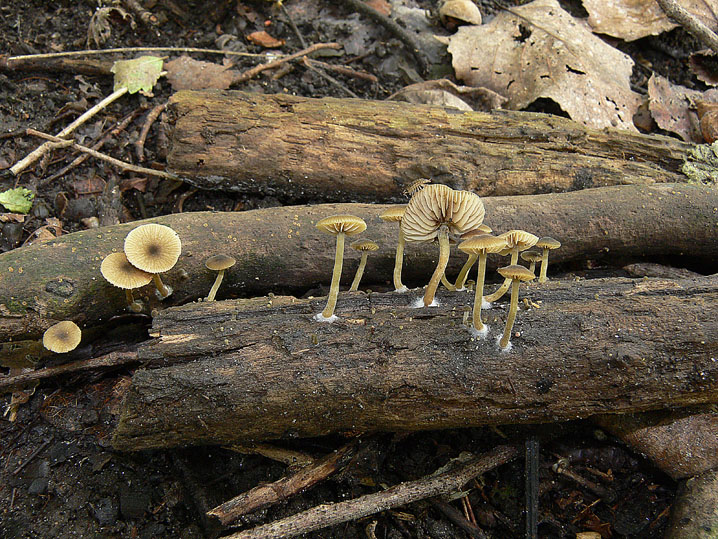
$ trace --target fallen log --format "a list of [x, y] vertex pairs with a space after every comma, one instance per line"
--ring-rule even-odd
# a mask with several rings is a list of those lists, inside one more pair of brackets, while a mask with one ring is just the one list
[[711, 311], [718, 300], [718, 275], [694, 280], [623, 279], [619, 278], [533, 284], [522, 294], [530, 299], [529, 308], [518, 313], [512, 351], [502, 353], [495, 344], [506, 316], [502, 308], [486, 312], [491, 332], [488, 340], [476, 339], [462, 324], [464, 307], [471, 304], [470, 293], [444, 293], [437, 308], [412, 308], [422, 290], [406, 294], [341, 293], [337, 307], [340, 320], [331, 324], [317, 322], [312, 316], [323, 308], [323, 301], [280, 297], [193, 304], [166, 310], [155, 319], [151, 341], [139, 347], [138, 356], [151, 368], [135, 372], [113, 439], [114, 447], [124, 450], [322, 435], [339, 431], [402, 431], [527, 422], [545, 422], [582, 418], [601, 413], [625, 413], [718, 401], [718, 320]]
[[[352, 213], [365, 219], [369, 227], [365, 235], [380, 243], [380, 250], [371, 255], [362, 286], [391, 283], [398, 228], [377, 218], [388, 206], [361, 204], [331, 204], [262, 209], [236, 213], [200, 213], [168, 215], [151, 220], [175, 228], [183, 242], [183, 253], [177, 265], [165, 277], [175, 291], [166, 302], [158, 303], [151, 286], [140, 290], [150, 309], [162, 309], [165, 305], [180, 304], [206, 295], [216, 276], [204, 267], [205, 258], [223, 252], [238, 258], [237, 265], [227, 272], [218, 297], [257, 295], [278, 291], [300, 293], [330, 280], [335, 243], [313, 225], [321, 218], [334, 214]], [[706, 186], [661, 184], [652, 186], [621, 186], [558, 194], [485, 198], [486, 222], [498, 232], [518, 228], [559, 239], [564, 246], [550, 255], [556, 263], [589, 259], [613, 264], [666, 255], [687, 257], [713, 271], [718, 257], [718, 189]], [[110, 285], [100, 276], [99, 267], [104, 256], [122, 248], [125, 235], [142, 221], [68, 234], [48, 242], [20, 248], [0, 255], [0, 341], [35, 338], [58, 320], [71, 319], [82, 326], [99, 324], [126, 308], [125, 292]], [[425, 285], [436, 263], [437, 249], [430, 245], [407, 244], [404, 279], [410, 285]], [[359, 254], [347, 248], [343, 283], [350, 279], [358, 262]], [[447, 272], [454, 277], [465, 257], [453, 255]], [[499, 260], [491, 258], [489, 267], [495, 267]]]
[[180, 91], [171, 97], [168, 108], [171, 136], [167, 161], [170, 170], [197, 187], [343, 202], [348, 201], [388, 202], [402, 200], [402, 191], [411, 181], [427, 177], [455, 188], [471, 190], [483, 196], [531, 194], [566, 191], [619, 184], [645, 184], [687, 181], [680, 169], [691, 145], [667, 137], [643, 135], [621, 130], [592, 130], [565, 118], [543, 114], [506, 111], [466, 112], [434, 106], [385, 101], [327, 98], [317, 99], [288, 95], [266, 95], [233, 91]]

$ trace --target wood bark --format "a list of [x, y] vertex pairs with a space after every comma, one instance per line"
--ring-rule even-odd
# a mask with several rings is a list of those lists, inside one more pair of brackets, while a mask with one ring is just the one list
[[155, 319], [153, 334], [156, 338], [140, 347], [138, 356], [154, 369], [136, 371], [112, 442], [121, 450], [321, 435], [339, 431], [404, 431], [525, 422], [547, 422], [587, 417], [599, 413], [634, 412], [673, 406], [718, 402], [718, 321], [713, 312], [718, 300], [718, 275], [694, 280], [627, 279], [619, 278], [532, 284], [521, 294], [536, 305], [518, 313], [510, 352], [499, 351], [496, 343], [506, 317], [505, 308], [488, 310], [485, 318], [491, 329], [488, 339], [476, 339], [462, 324], [464, 307], [472, 304], [471, 293], [442, 293], [439, 308], [412, 308], [422, 292], [378, 294], [345, 293], [340, 296], [337, 323], [318, 323], [312, 316], [321, 310], [324, 301], [280, 297], [192, 304], [166, 310]]
[[[175, 228], [183, 243], [183, 253], [177, 265], [163, 277], [175, 290], [168, 300], [159, 304], [150, 285], [134, 295], [144, 297], [152, 310], [206, 296], [216, 276], [204, 267], [205, 258], [223, 252], [235, 257], [238, 263], [226, 273], [218, 297], [266, 294], [270, 292], [302, 292], [330, 280], [334, 254], [334, 239], [314, 228], [318, 219], [335, 214], [354, 214], [365, 219], [369, 227], [364, 235], [378, 242], [381, 247], [369, 259], [362, 287], [391, 284], [398, 229], [395, 224], [382, 222], [378, 217], [388, 206], [352, 203], [262, 209], [237, 213], [206, 212], [163, 216], [152, 220]], [[516, 228], [559, 239], [564, 246], [550, 255], [552, 263], [591, 259], [606, 264], [664, 256], [683, 256], [714, 271], [718, 254], [718, 190], [707, 186], [659, 184], [652, 186], [620, 186], [557, 194], [485, 198], [486, 221], [497, 233]], [[58, 320], [71, 319], [83, 326], [100, 324], [126, 309], [125, 293], [106, 282], [98, 270], [103, 257], [122, 248], [125, 235], [142, 221], [68, 234], [52, 241], [19, 248], [0, 255], [0, 341], [34, 338]], [[425, 284], [435, 267], [438, 250], [433, 244], [407, 244], [404, 268], [404, 282], [416, 286]], [[361, 255], [347, 248], [342, 282], [348, 285]], [[453, 253], [447, 273], [453, 278], [463, 263], [466, 255]], [[490, 268], [501, 262], [498, 258], [490, 258]]]
[[667, 137], [643, 135], [620, 130], [592, 130], [570, 120], [550, 115], [507, 111], [471, 112], [398, 102], [327, 98], [317, 99], [287, 95], [266, 95], [233, 91], [180, 91], [169, 100], [171, 137], [168, 159], [169, 169], [197, 187], [336, 201], [348, 200], [382, 202], [401, 199], [402, 190], [415, 179], [426, 178], [485, 196], [546, 193], [620, 184], [644, 184], [687, 181], [680, 169], [690, 145]]

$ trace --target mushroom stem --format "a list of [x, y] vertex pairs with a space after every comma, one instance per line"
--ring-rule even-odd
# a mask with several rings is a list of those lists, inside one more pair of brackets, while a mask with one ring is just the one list
[[464, 288], [465, 283], [468, 273], [475, 262], [476, 262], [478, 255], [474, 254], [470, 254], [468, 258], [457, 277], [454, 287], [458, 290], [460, 290]]
[[540, 273], [538, 281], [540, 283], [547, 282], [547, 275], [548, 259], [549, 249], [544, 247], [542, 254]]
[[533, 273], [535, 273], [535, 269], [536, 263], [535, 261], [531, 261], [529, 268], [529, 272], [530, 271]]
[[171, 296], [172, 291], [171, 287], [165, 285], [162, 281], [159, 274], [155, 273], [153, 276], [153, 280], [156, 287], [161, 300], [166, 299], [170, 294]]
[[142, 303], [139, 301], [134, 299], [133, 294], [131, 289], [125, 289], [129, 310], [133, 312], [138, 313], [142, 311]]
[[403, 263], [403, 257], [405, 241], [404, 234], [400, 227], [399, 232], [399, 236], [395, 258], [395, 265], [393, 275], [393, 282], [396, 291], [403, 291], [407, 288], [402, 284], [401, 278]]
[[442, 274], [440, 281], [443, 286], [449, 291], [456, 291], [456, 287], [448, 281], [445, 274]]
[[353, 281], [349, 290], [352, 291], [357, 291], [360, 282], [364, 272], [368, 255], [368, 251], [363, 251], [361, 257], [360, 262], [358, 267]]
[[[485, 326], [482, 321], [481, 316], [484, 282], [487, 256], [487, 252], [482, 252], [478, 257], [479, 262], [473, 310], [473, 327], [478, 331], [484, 331]], [[477, 255], [470, 255], [475, 258]]]
[[424, 301], [424, 306], [427, 307], [433, 303], [436, 291], [447, 266], [449, 258], [450, 247], [448, 233], [448, 227], [444, 224], [440, 226], [438, 233], [438, 239], [440, 251], [437, 266], [432, 276], [425, 292]]
[[[506, 292], [511, 284], [512, 279], [506, 278], [505, 279], [501, 286], [493, 293], [483, 297], [488, 302], [492, 302], [496, 301], [502, 297]], [[511, 260], [510, 265], [514, 265], [518, 263], [519, 250], [518, 246], [514, 246], [511, 251]]]
[[499, 344], [502, 349], [506, 349], [509, 344], [512, 330], [516, 316], [518, 305], [518, 299], [519, 279], [509, 279], [512, 281], [511, 290], [511, 296], [510, 307], [504, 332]]
[[219, 271], [214, 283], [211, 288], [205, 301], [214, 301], [217, 292], [223, 280], [223, 277], [225, 270], [219, 270]]
[[345, 233], [340, 231], [336, 236], [336, 247], [335, 260], [330, 289], [330, 291], [325, 309], [322, 312], [322, 316], [326, 319], [331, 318], [333, 315], [338, 295], [343, 261], [343, 257]]

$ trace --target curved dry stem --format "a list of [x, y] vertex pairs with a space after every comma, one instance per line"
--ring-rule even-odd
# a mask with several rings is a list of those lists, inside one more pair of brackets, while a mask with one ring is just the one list
[[133, 294], [131, 289], [125, 289], [126, 297], [128, 304], [128, 309], [132, 312], [138, 313], [142, 311], [142, 302], [134, 300]]
[[529, 269], [532, 273], [535, 273], [536, 261], [531, 261]]
[[479, 255], [474, 254], [470, 254], [468, 258], [457, 277], [454, 285], [456, 289], [461, 289], [464, 287], [466, 279], [471, 268], [476, 261]]
[[448, 281], [448, 280], [445, 274], [444, 273], [441, 277], [440, 281], [443, 286], [449, 291], [454, 292], [452, 291], [456, 291], [456, 287]]
[[478, 331], [483, 331], [485, 327], [482, 321], [481, 316], [483, 293], [487, 255], [485, 252], [478, 256], [479, 261], [473, 310], [473, 327]]
[[[511, 284], [512, 279], [505, 278], [505, 279], [501, 286], [493, 293], [483, 297], [488, 302], [492, 302], [496, 301], [502, 297], [506, 292]], [[510, 265], [514, 265], [518, 263], [518, 259], [519, 251], [518, 246], [512, 247]]]
[[321, 313], [325, 319], [331, 318], [333, 315], [338, 295], [343, 261], [343, 257], [345, 233], [339, 232], [337, 236], [336, 244], [335, 261], [329, 295], [325, 309]]
[[448, 227], [442, 224], [439, 230], [438, 239], [440, 251], [437, 266], [431, 278], [426, 290], [424, 297], [424, 306], [428, 307], [433, 303], [436, 291], [440, 281], [443, 276], [448, 263], [450, 247], [448, 233]]
[[351, 286], [349, 290], [352, 291], [357, 291], [362, 277], [364, 272], [368, 255], [368, 251], [362, 251], [361, 259]]
[[514, 278], [511, 287], [511, 296], [510, 307], [504, 332], [499, 344], [501, 348], [506, 348], [509, 344], [512, 330], [516, 316], [518, 305], [518, 298], [519, 280]]
[[159, 274], [153, 274], [153, 280], [157, 289], [158, 294], [161, 300], [165, 300], [172, 292], [172, 288], [164, 284], [161, 279]]
[[549, 249], [545, 248], [543, 250], [541, 263], [540, 274], [538, 281], [540, 283], [547, 282], [547, 273], [548, 261]]
[[219, 270], [219, 271], [214, 283], [211, 288], [205, 301], [214, 301], [217, 292], [222, 282], [225, 270]]
[[404, 290], [405, 288], [401, 280], [403, 261], [403, 257], [405, 241], [403, 231], [399, 227], [399, 236], [395, 258], [395, 265], [393, 275], [393, 282], [396, 291]]

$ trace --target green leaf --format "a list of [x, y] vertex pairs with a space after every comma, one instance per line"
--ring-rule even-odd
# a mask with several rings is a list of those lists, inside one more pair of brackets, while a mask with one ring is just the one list
[[0, 193], [0, 203], [10, 212], [26, 214], [30, 211], [35, 194], [33, 192], [23, 187], [18, 187]]
[[114, 91], [126, 87], [129, 93], [133, 94], [139, 91], [145, 95], [152, 96], [152, 89], [159, 77], [163, 75], [162, 69], [163, 65], [163, 58], [151, 56], [142, 56], [132, 60], [121, 60], [114, 63], [111, 71], [115, 74], [114, 79]]

